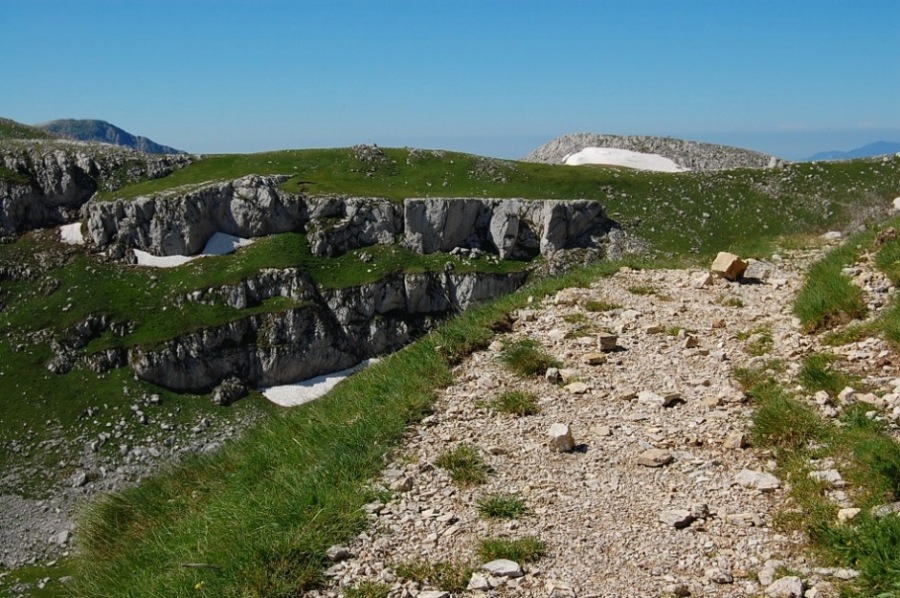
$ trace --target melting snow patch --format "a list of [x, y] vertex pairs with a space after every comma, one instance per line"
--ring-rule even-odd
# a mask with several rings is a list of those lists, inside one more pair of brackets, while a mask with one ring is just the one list
[[75, 245], [82, 245], [85, 241], [82, 232], [82, 223], [80, 222], [64, 225], [59, 228], [60, 239], [63, 243]]
[[274, 386], [262, 389], [262, 394], [273, 403], [285, 407], [292, 407], [301, 405], [323, 396], [348, 376], [367, 366], [378, 362], [378, 358], [373, 358], [364, 361], [354, 367], [344, 370], [309, 379], [301, 382], [285, 385]]
[[588, 147], [567, 156], [563, 162], [567, 165], [601, 164], [606, 165], [622, 166], [636, 169], [663, 172], [682, 172], [690, 170], [679, 165], [672, 160], [657, 154], [651, 154], [622, 149], [592, 147]]
[[225, 255], [234, 252], [237, 248], [253, 243], [252, 239], [246, 239], [216, 231], [208, 240], [201, 254], [190, 256], [177, 255], [167, 256], [155, 256], [147, 252], [135, 249], [133, 251], [139, 265], [155, 267], [169, 268], [179, 266], [198, 258], [213, 255]]

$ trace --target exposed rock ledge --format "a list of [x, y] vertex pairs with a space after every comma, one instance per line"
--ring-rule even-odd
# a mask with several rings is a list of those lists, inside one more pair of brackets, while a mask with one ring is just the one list
[[343, 289], [318, 292], [299, 270], [278, 271], [261, 272], [258, 277], [219, 291], [227, 302], [243, 306], [281, 295], [303, 303], [299, 307], [249, 316], [224, 324], [181, 336], [156, 347], [136, 347], [130, 351], [129, 362], [137, 376], [174, 390], [204, 392], [233, 375], [257, 387], [291, 382], [345, 369], [367, 358], [399, 349], [428, 330], [440, 319], [472, 304], [516, 289], [524, 283], [528, 272], [501, 275], [479, 273], [463, 274], [445, 273], [397, 274], [373, 283]]
[[477, 247], [500, 254], [501, 258], [535, 256], [573, 247], [597, 246], [616, 225], [607, 218], [599, 202], [591, 200], [539, 200], [450, 198], [432, 199], [408, 199], [401, 205], [383, 198], [342, 196], [310, 197], [286, 192], [279, 187], [287, 176], [250, 176], [227, 182], [215, 183], [191, 190], [106, 202], [91, 202], [85, 206], [88, 239], [93, 246], [118, 259], [134, 248], [160, 255], [190, 255], [198, 253], [212, 234], [218, 231], [243, 237], [252, 237], [298, 230], [308, 233], [312, 252], [318, 255], [336, 255], [355, 248], [392, 243], [401, 237], [411, 249], [421, 253], [448, 251], [458, 247]]

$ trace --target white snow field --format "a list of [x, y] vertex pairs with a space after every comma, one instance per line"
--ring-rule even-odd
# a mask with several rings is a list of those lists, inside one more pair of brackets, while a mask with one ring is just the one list
[[594, 164], [620, 166], [641, 170], [664, 172], [685, 172], [691, 169], [680, 166], [670, 159], [657, 154], [649, 154], [622, 149], [593, 147], [588, 147], [568, 155], [563, 162], [567, 165], [583, 165]]
[[270, 401], [280, 406], [287, 407], [298, 406], [323, 396], [343, 380], [357, 371], [379, 361], [376, 357], [364, 361], [352, 368], [324, 375], [299, 382], [285, 385], [274, 386], [262, 389], [262, 394]]
[[60, 240], [64, 243], [74, 245], [82, 245], [85, 241], [82, 232], [82, 224], [80, 221], [59, 227]]
[[176, 255], [168, 256], [155, 256], [147, 252], [133, 249], [138, 265], [166, 268], [176, 267], [199, 258], [214, 255], [223, 255], [232, 253], [239, 247], [251, 244], [253, 240], [239, 237], [216, 231], [210, 238], [200, 254], [191, 256]]

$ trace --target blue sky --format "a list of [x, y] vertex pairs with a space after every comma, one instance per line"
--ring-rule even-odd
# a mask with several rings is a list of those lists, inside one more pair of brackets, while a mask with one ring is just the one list
[[666, 135], [748, 147], [794, 159], [827, 149], [850, 149], [878, 139], [900, 141], [900, 3], [896, 0], [567, 0], [178, 0], [0, 0], [0, 115], [30, 124], [58, 118], [99, 118], [163, 143], [196, 152], [247, 152], [287, 148], [341, 146], [359, 143], [453, 149], [503, 157], [519, 157], [542, 143], [567, 132]]

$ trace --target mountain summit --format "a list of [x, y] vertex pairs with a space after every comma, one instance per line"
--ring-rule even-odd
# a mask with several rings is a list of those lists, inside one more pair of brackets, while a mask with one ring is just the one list
[[87, 119], [61, 119], [35, 125], [35, 127], [59, 136], [70, 139], [84, 141], [96, 141], [126, 147], [147, 153], [156, 154], [182, 154], [187, 152], [159, 144], [145, 137], [134, 135], [110, 123], [101, 120]]

